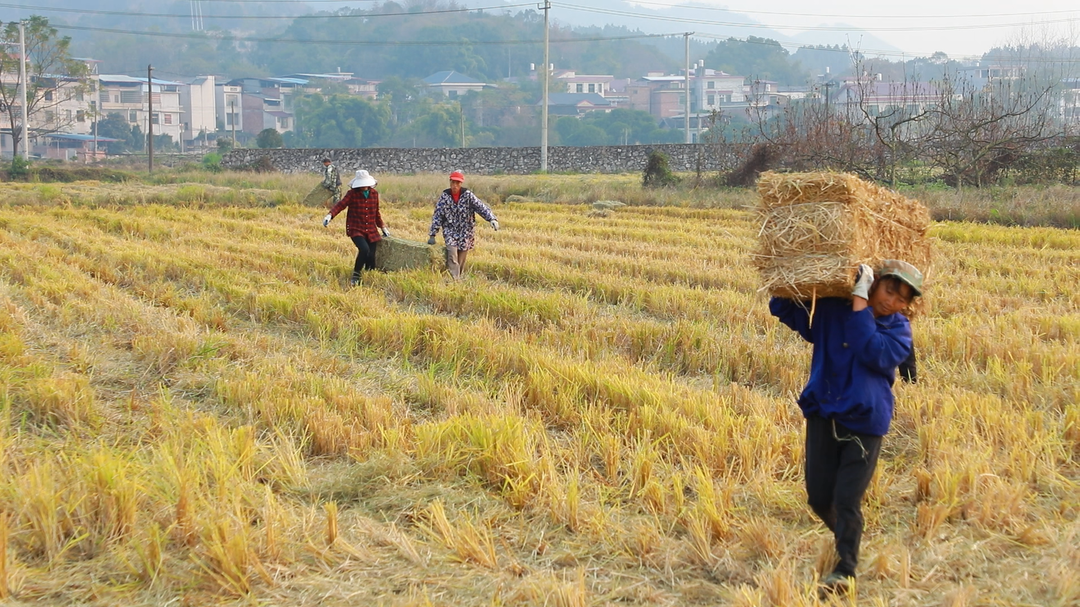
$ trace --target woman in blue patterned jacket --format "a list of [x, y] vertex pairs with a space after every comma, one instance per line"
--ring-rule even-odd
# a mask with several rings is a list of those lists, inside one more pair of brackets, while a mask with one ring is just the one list
[[464, 177], [462, 171], [455, 171], [450, 174], [450, 187], [442, 192], [436, 204], [429, 233], [428, 244], [435, 245], [435, 236], [441, 227], [446, 247], [447, 267], [453, 279], [460, 279], [463, 273], [467, 253], [475, 246], [475, 215], [478, 214], [492, 225], [494, 230], [499, 230], [499, 224], [492, 210], [469, 190], [462, 187]]

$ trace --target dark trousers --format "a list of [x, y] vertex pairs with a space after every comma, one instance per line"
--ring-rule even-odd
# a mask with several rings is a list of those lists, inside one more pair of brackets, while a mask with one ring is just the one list
[[370, 270], [375, 268], [375, 254], [377, 246], [377, 242], [370, 242], [362, 236], [354, 236], [350, 238], [358, 249], [358, 254], [355, 261], [354, 267], [353, 278], [358, 278], [362, 270], [366, 269]]
[[898, 367], [898, 372], [902, 380], [908, 383], [917, 383], [917, 367], [916, 356], [914, 346], [912, 346], [911, 352], [907, 359], [900, 363]]
[[855, 575], [864, 520], [861, 511], [861, 501], [874, 473], [883, 437], [854, 433], [839, 423], [817, 416], [811, 416], [806, 419], [805, 471], [808, 503], [815, 513], [834, 534], [839, 561], [834, 572], [849, 576]]

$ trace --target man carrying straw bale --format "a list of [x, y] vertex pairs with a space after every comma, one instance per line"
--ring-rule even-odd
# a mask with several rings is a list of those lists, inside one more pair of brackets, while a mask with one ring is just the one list
[[873, 269], [862, 264], [850, 299], [833, 297], [819, 299], [812, 314], [807, 303], [780, 297], [770, 299], [770, 313], [813, 345], [810, 377], [797, 402], [806, 420], [805, 477], [809, 506], [834, 534], [839, 563], [822, 581], [823, 593], [846, 592], [853, 588], [863, 525], [861, 501], [875, 471], [883, 436], [887, 433], [893, 416], [895, 369], [912, 353], [912, 335], [909, 321], [902, 313], [921, 292], [923, 278], [918, 269], [903, 260], [885, 260], [875, 281]]
[[[772, 297], [769, 311], [813, 345], [810, 377], [797, 402], [806, 419], [805, 475], [809, 506], [834, 534], [839, 563], [822, 581], [825, 593], [853, 588], [863, 523], [860, 504], [876, 465], [882, 438], [890, 427], [894, 404], [892, 389], [898, 366], [914, 357], [909, 316], [921, 306], [923, 275], [915, 266], [929, 267], [929, 211], [916, 201], [844, 173], [764, 173], [759, 181], [761, 228], [755, 262]], [[871, 268], [879, 267], [877, 281]]]

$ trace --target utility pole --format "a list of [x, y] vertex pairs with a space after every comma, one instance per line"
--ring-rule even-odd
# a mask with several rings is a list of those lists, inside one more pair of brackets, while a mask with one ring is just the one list
[[148, 97], [147, 141], [148, 145], [148, 172], [152, 174], [153, 168], [153, 122], [152, 89], [152, 66], [148, 64], [147, 75]]
[[544, 55], [543, 64], [542, 103], [541, 160], [540, 172], [547, 173], [548, 169], [548, 107], [549, 85], [549, 11], [551, 7], [550, 0], [544, 0], [544, 4], [543, 8], [544, 14]]
[[691, 105], [690, 100], [691, 90], [689, 48], [689, 38], [694, 32], [684, 32], [685, 50], [685, 105], [684, 109], [685, 117], [684, 123], [685, 139], [685, 143], [691, 143], [690, 122], [690, 109]]
[[25, 37], [25, 22], [19, 21], [20, 64], [21, 111], [21, 119], [22, 123], [21, 128], [24, 150], [23, 154], [24, 160], [29, 161], [28, 119], [27, 108], [27, 85], [26, 62]]
[[829, 90], [833, 83], [828, 81], [823, 84], [825, 91], [825, 133], [827, 137], [829, 134], [830, 112], [830, 92]]

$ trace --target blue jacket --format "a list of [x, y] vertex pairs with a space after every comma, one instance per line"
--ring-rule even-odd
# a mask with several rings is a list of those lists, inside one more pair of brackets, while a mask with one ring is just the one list
[[895, 379], [895, 369], [912, 352], [912, 336], [909, 320], [899, 313], [875, 319], [870, 308], [853, 313], [850, 300], [839, 298], [822, 298], [817, 301], [813, 323], [809, 323], [809, 309], [801, 303], [788, 299], [774, 297], [770, 301], [770, 312], [813, 345], [810, 379], [797, 402], [806, 417], [813, 415], [835, 420], [854, 432], [877, 436], [886, 435], [895, 409], [892, 388]]

